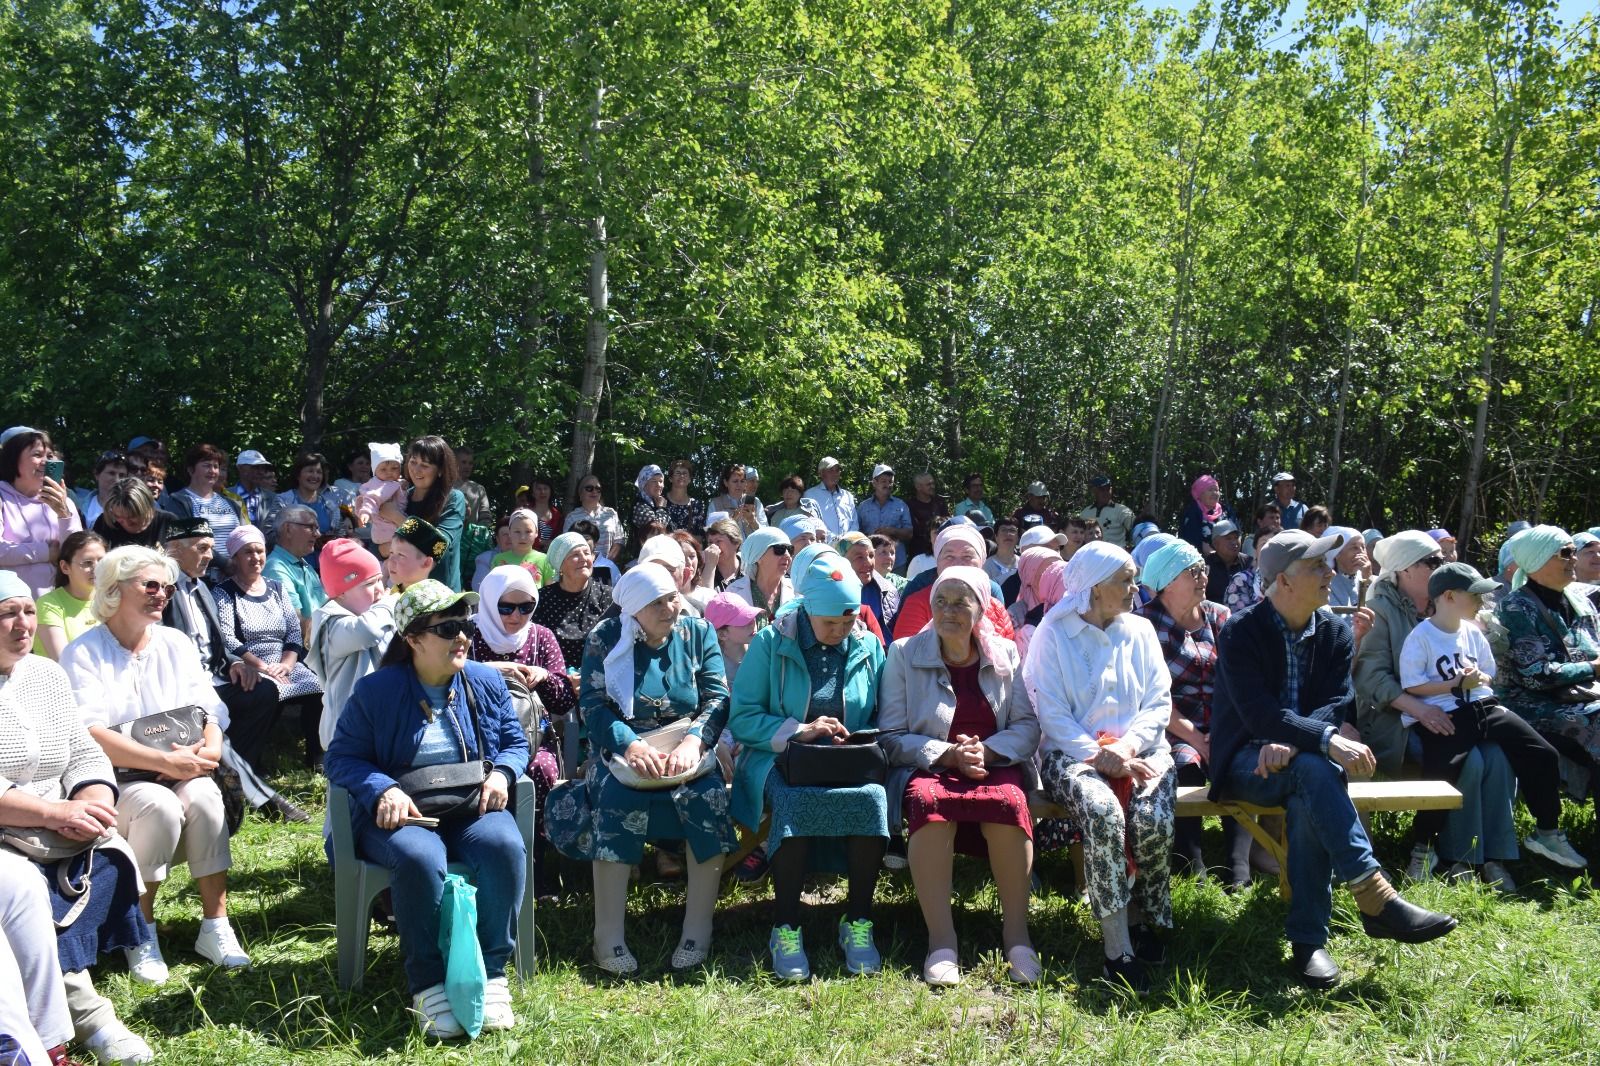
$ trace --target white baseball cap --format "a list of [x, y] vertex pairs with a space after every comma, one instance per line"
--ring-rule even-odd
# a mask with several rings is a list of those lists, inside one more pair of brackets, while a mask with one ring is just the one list
[[1056, 533], [1046, 525], [1037, 525], [1030, 528], [1020, 536], [1018, 547], [1019, 551], [1038, 546], [1054, 547], [1058, 548], [1067, 544], [1067, 536], [1063, 533]]
[[878, 477], [886, 473], [892, 475], [895, 473], [894, 469], [889, 465], [885, 463], [877, 463], [872, 470], [871, 478], [875, 480]]
[[817, 469], [818, 473], [832, 468], [836, 468], [840, 466], [840, 462], [836, 457], [828, 456], [821, 459], [818, 464]]
[[239, 454], [235, 461], [236, 466], [269, 466], [273, 464], [259, 451], [254, 449], [246, 449]]

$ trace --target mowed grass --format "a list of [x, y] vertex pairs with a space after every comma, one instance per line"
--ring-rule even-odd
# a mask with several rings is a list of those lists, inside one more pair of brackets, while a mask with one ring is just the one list
[[[366, 984], [351, 994], [337, 989], [332, 887], [318, 826], [268, 825], [251, 816], [235, 840], [230, 913], [256, 964], [250, 973], [225, 973], [199, 961], [190, 949], [199, 924], [198, 901], [183, 871], [164, 887], [157, 909], [173, 980], [160, 990], [132, 986], [119, 959], [106, 961], [97, 978], [125, 1020], [151, 1039], [161, 1061], [173, 1063], [390, 1062], [725, 1064], [748, 1063], [1421, 1063], [1600, 1062], [1600, 903], [1590, 884], [1529, 860], [1514, 866], [1524, 891], [1508, 901], [1480, 887], [1432, 884], [1405, 889], [1409, 899], [1456, 914], [1460, 929], [1435, 944], [1409, 948], [1365, 938], [1347, 892], [1337, 892], [1332, 949], [1347, 978], [1333, 994], [1308, 994], [1286, 979], [1277, 884], [1264, 880], [1236, 897], [1183, 878], [1174, 884], [1176, 928], [1169, 961], [1151, 998], [1137, 1003], [1100, 985], [1098, 928], [1086, 906], [1063, 890], [1073, 876], [1065, 855], [1042, 856], [1038, 868], [1046, 888], [1032, 903], [1032, 930], [1049, 972], [1045, 984], [1025, 990], [1008, 984], [999, 952], [998, 904], [981, 864], [958, 859], [958, 917], [966, 981], [957, 989], [935, 993], [918, 980], [926, 939], [907, 872], [884, 873], [875, 917], [886, 972], [870, 979], [844, 975], [832, 936], [842, 909], [840, 886], [820, 881], [804, 923], [815, 979], [801, 986], [776, 984], [765, 971], [770, 887], [730, 888], [719, 907], [715, 947], [708, 967], [692, 976], [672, 975], [667, 964], [681, 922], [682, 886], [650, 883], [650, 863], [630, 899], [629, 942], [645, 969], [639, 981], [610, 982], [588, 964], [592, 910], [587, 894], [538, 910], [540, 971], [515, 989], [519, 1027], [469, 1043], [434, 1044], [420, 1040], [408, 1011], [397, 939], [373, 927]], [[1407, 816], [1380, 816], [1373, 830], [1386, 865], [1401, 869]], [[1568, 805], [1568, 827], [1579, 850], [1600, 857], [1592, 812]], [[318, 780], [304, 773], [289, 779], [296, 800], [321, 814]]]

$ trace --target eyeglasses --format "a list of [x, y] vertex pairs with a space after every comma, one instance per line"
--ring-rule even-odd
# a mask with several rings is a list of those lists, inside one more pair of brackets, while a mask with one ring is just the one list
[[430, 626], [423, 627], [423, 631], [432, 633], [446, 640], [454, 640], [461, 636], [472, 637], [476, 635], [477, 629], [475, 623], [469, 619], [443, 621]]
[[317, 530], [321, 528], [317, 522], [306, 522], [301, 521], [297, 522], [289, 522], [284, 524], [296, 528]]
[[1577, 553], [1575, 547], [1569, 545], [1559, 549], [1558, 554], [1561, 559], [1571, 559], [1575, 558]]
[[1186, 569], [1184, 573], [1191, 578], [1197, 580], [1207, 580], [1209, 576], [1208, 567], [1203, 563], [1197, 563]]
[[1421, 562], [1429, 571], [1436, 570], [1443, 565], [1444, 561], [1442, 554], [1437, 554], [1424, 558]]
[[177, 587], [173, 584], [168, 584], [155, 580], [147, 580], [136, 585], [148, 596], [164, 595], [169, 599], [175, 592]]
[[769, 550], [780, 556], [785, 556], [790, 554], [791, 550], [791, 545], [783, 544], [773, 544]]
[[597, 484], [593, 485], [585, 485], [580, 488], [584, 492], [593, 492], [598, 493], [600, 490], [600, 486]]
[[532, 615], [536, 605], [531, 601], [525, 601], [520, 603], [513, 603], [501, 602], [497, 604], [498, 613], [502, 616], [509, 616], [515, 613], [526, 615]]

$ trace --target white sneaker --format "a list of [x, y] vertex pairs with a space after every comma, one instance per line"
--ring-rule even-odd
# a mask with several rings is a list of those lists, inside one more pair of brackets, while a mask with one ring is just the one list
[[153, 1051], [143, 1039], [117, 1020], [113, 1020], [84, 1041], [85, 1046], [99, 1062], [109, 1064], [146, 1063], [154, 1061]]
[[1480, 874], [1482, 880], [1486, 885], [1502, 895], [1515, 894], [1518, 886], [1502, 862], [1495, 860], [1488, 860], [1483, 864]]
[[1409, 880], [1416, 882], [1427, 880], [1432, 875], [1437, 863], [1437, 856], [1430, 844], [1417, 844], [1412, 847], [1406, 875]]
[[455, 1017], [446, 994], [445, 985], [441, 982], [413, 996], [413, 1009], [418, 1015], [419, 1028], [424, 1036], [439, 1039], [451, 1039], [465, 1036], [465, 1031]]
[[157, 937], [153, 933], [150, 940], [131, 948], [124, 949], [130, 975], [136, 982], [151, 985], [162, 985], [169, 979], [169, 970], [162, 955]]
[[516, 1026], [516, 1019], [512, 1007], [508, 978], [503, 976], [488, 979], [485, 991], [483, 1030], [508, 1030]]
[[1527, 849], [1558, 865], [1574, 869], [1580, 869], [1588, 865], [1588, 860], [1572, 848], [1564, 831], [1557, 829], [1539, 831], [1525, 839], [1524, 845]]
[[251, 965], [251, 960], [240, 944], [227, 919], [223, 918], [213, 922], [203, 921], [194, 948], [196, 952], [216, 965], [230, 969], [248, 969]]

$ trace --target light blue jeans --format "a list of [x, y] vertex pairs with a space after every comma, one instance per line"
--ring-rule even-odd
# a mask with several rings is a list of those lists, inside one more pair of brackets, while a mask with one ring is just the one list
[[1467, 757], [1456, 785], [1463, 798], [1462, 808], [1450, 813], [1438, 838], [1437, 853], [1441, 867], [1460, 861], [1476, 866], [1488, 860], [1516, 860], [1520, 855], [1513, 817], [1517, 780], [1508, 760], [1498, 743], [1486, 742], [1477, 746]]

